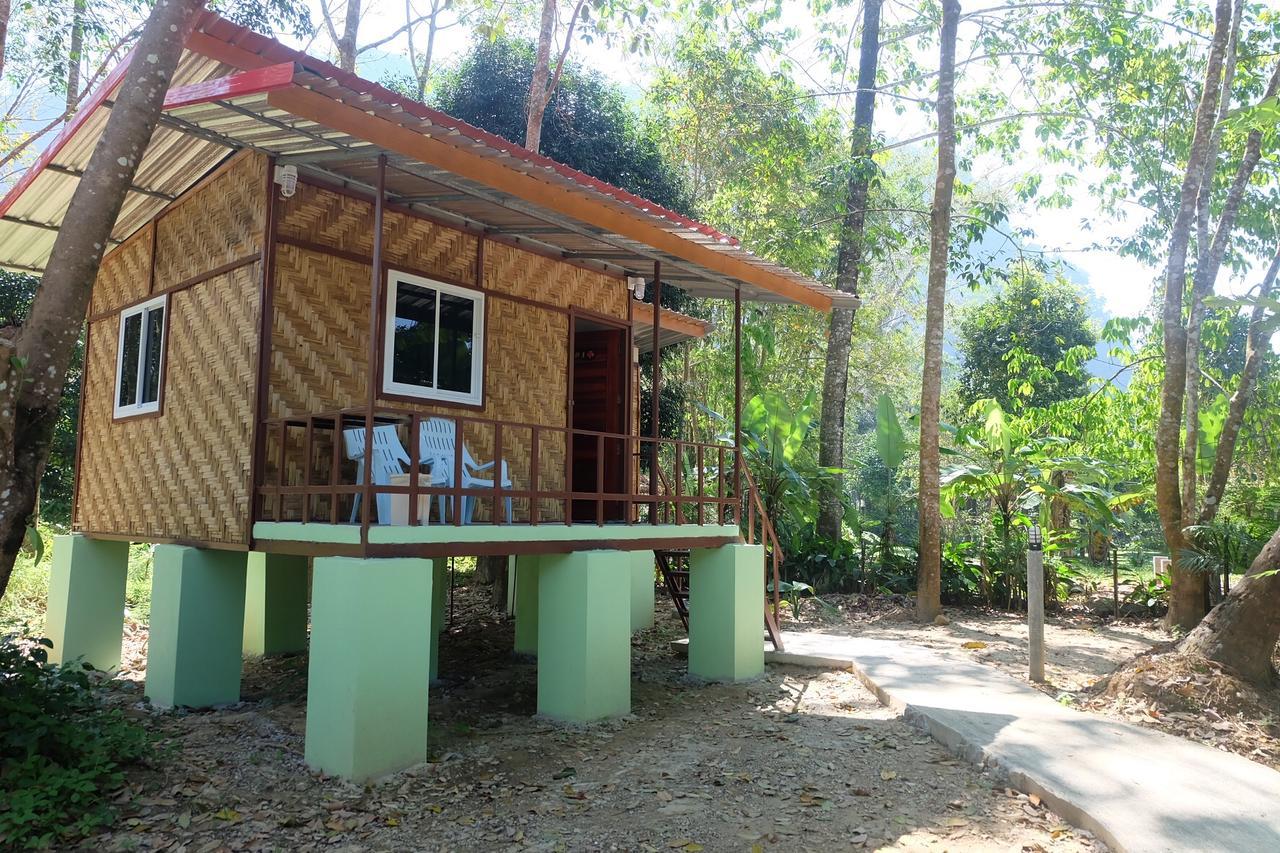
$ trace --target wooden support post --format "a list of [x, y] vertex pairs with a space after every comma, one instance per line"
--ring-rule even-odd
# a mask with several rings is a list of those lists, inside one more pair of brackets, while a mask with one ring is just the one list
[[740, 512], [735, 514], [735, 523], [740, 522], [740, 513], [743, 500], [741, 467], [742, 463], [742, 437], [741, 424], [742, 402], [742, 313], [740, 288], [735, 288], [734, 295], [734, 403], [734, 494]]
[[[659, 475], [658, 467], [659, 459], [661, 368], [661, 348], [660, 344], [661, 322], [661, 293], [662, 287], [660, 262], [654, 261], [652, 338], [653, 342], [652, 361], [651, 414], [651, 445], [649, 482], [651, 495], [657, 496]], [[651, 509], [650, 520], [652, 524], [659, 524], [658, 503], [656, 496]]]
[[367, 408], [365, 413], [364, 484], [361, 518], [361, 544], [368, 546], [368, 533], [372, 517], [374, 496], [373, 483], [374, 429], [378, 382], [377, 367], [378, 363], [382, 274], [382, 236], [384, 220], [385, 186], [387, 159], [385, 154], [380, 154], [377, 160], [376, 186], [373, 221], [373, 245], [371, 263], [371, 283], [367, 394]]

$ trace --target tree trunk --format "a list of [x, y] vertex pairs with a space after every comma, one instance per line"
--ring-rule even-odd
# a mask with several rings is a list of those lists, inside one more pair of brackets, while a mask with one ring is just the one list
[[[1255, 129], [1248, 134], [1244, 151], [1227, 194], [1213, 239], [1205, 250], [1198, 253], [1197, 266], [1192, 289], [1192, 300], [1187, 337], [1186, 396], [1185, 433], [1183, 451], [1182, 517], [1184, 527], [1195, 523], [1197, 516], [1195, 504], [1197, 469], [1200, 361], [1199, 356], [1205, 309], [1204, 301], [1213, 291], [1230, 236], [1253, 174], [1261, 158], [1262, 133]], [[1273, 98], [1280, 89], [1280, 62], [1274, 69], [1262, 99]], [[1206, 505], [1210, 521], [1217, 512]], [[1205, 181], [1210, 182], [1213, 176], [1206, 174]]]
[[38, 483], [46, 462], [66, 374], [82, 328], [93, 282], [118, 213], [157, 123], [162, 104], [185, 41], [203, 4], [202, 0], [173, 0], [155, 5], [139, 39], [131, 63], [105, 127], [68, 207], [25, 325], [11, 337], [0, 340], [0, 596], [7, 584], [35, 504]]
[[941, 529], [940, 506], [940, 404], [942, 380], [944, 322], [952, 198], [956, 173], [955, 158], [956, 135], [954, 110], [955, 54], [960, 5], [959, 0], [943, 0], [937, 110], [938, 120], [938, 162], [931, 219], [920, 424], [919, 515], [919, 556], [916, 609], [917, 620], [932, 621], [940, 611]]
[[[1240, 437], [1240, 428], [1244, 423], [1244, 413], [1253, 397], [1253, 388], [1262, 367], [1262, 360], [1269, 350], [1271, 335], [1262, 328], [1268, 312], [1261, 304], [1256, 304], [1249, 318], [1249, 331], [1245, 341], [1244, 367], [1240, 372], [1240, 381], [1227, 404], [1227, 416], [1222, 425], [1222, 434], [1218, 439], [1218, 450], [1213, 460], [1213, 470], [1204, 494], [1204, 507], [1200, 512], [1199, 524], [1209, 524], [1218, 513], [1236, 451], [1236, 439]], [[1280, 272], [1280, 247], [1278, 247], [1258, 292], [1258, 299], [1268, 299], [1275, 290], [1276, 277]]]
[[549, 97], [548, 90], [550, 71], [550, 54], [555, 30], [556, 0], [543, 0], [540, 28], [527, 107], [527, 121], [524, 147], [535, 153], [539, 152], [543, 118]]
[[80, 78], [82, 60], [84, 31], [83, 20], [85, 8], [85, 0], [72, 0], [72, 18], [66, 69], [66, 79], [65, 118], [69, 120], [74, 113], [79, 100]]
[[477, 558], [476, 578], [482, 583], [491, 586], [490, 597], [491, 606], [496, 609], [505, 611], [507, 601], [509, 557], [505, 556], [488, 556]]
[[[871, 156], [872, 147], [876, 81], [878, 67], [881, 0], [865, 0], [851, 148], [851, 169], [846, 196], [846, 208], [838, 251], [836, 286], [842, 291], [858, 295], [863, 253], [863, 240], [869, 187], [876, 168]], [[836, 308], [831, 312], [822, 398], [819, 444], [819, 464], [825, 469], [843, 469], [850, 350], [855, 309]], [[834, 541], [842, 539], [843, 503], [843, 475], [835, 474], [820, 482], [817, 530], [822, 537]]]
[[339, 66], [342, 70], [354, 73], [358, 51], [357, 42], [361, 11], [361, 0], [347, 0], [346, 12], [343, 33], [336, 46], [338, 51]]
[[1179, 564], [1180, 552], [1184, 549], [1182, 500], [1179, 480], [1180, 444], [1187, 371], [1187, 329], [1183, 326], [1182, 313], [1186, 288], [1186, 261], [1199, 190], [1204, 177], [1218, 101], [1223, 60], [1232, 14], [1231, 0], [1217, 0], [1214, 33], [1209, 53], [1204, 84], [1196, 114], [1193, 138], [1181, 190], [1179, 208], [1171, 228], [1162, 316], [1164, 329], [1165, 371], [1161, 389], [1161, 409], [1156, 432], [1156, 490], [1157, 506], [1170, 559], [1171, 585], [1168, 622], [1170, 627], [1185, 630], [1192, 628], [1203, 616], [1202, 586], [1197, 575], [1182, 571]]
[[7, 34], [8, 26], [11, 14], [11, 0], [0, 0], [0, 76], [2, 76], [5, 66], [5, 53], [7, 41]]
[[1236, 0], [1227, 45], [1218, 101], [1218, 114], [1211, 133], [1205, 167], [1197, 194], [1196, 227], [1196, 271], [1188, 322], [1187, 361], [1185, 384], [1185, 432], [1182, 448], [1182, 514], [1184, 527], [1192, 524], [1195, 514], [1199, 441], [1200, 365], [1201, 338], [1205, 313], [1205, 298], [1212, 290], [1217, 270], [1212, 258], [1214, 245], [1218, 242], [1209, 235], [1214, 179], [1216, 174], [1222, 129], [1230, 108], [1232, 83], [1234, 79], [1238, 38], [1244, 2]]
[[1189, 634], [1179, 648], [1182, 653], [1202, 656], [1232, 670], [1247, 681], [1260, 686], [1269, 686], [1275, 683], [1275, 673], [1272, 661], [1280, 635], [1280, 530], [1277, 530], [1252, 564], [1247, 574], [1222, 602]]

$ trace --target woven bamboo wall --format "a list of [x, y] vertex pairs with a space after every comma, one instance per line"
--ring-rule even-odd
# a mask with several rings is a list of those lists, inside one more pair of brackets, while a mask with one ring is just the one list
[[84, 383], [84, 404], [75, 527], [88, 532], [225, 545], [246, 545], [251, 432], [261, 271], [260, 253], [265, 186], [265, 160], [256, 154], [241, 155], [160, 215], [156, 237], [155, 286], [150, 283], [150, 225], [105, 258], [93, 294], [91, 315], [106, 313], [230, 263], [251, 260], [237, 268], [169, 293], [161, 414], [114, 421], [113, 412], [119, 317], [113, 313], [92, 322]]
[[136, 232], [104, 258], [92, 291], [89, 312], [90, 317], [117, 311], [128, 305], [145, 299], [151, 291], [151, 252], [154, 224], [148, 224]]
[[[569, 318], [564, 309], [574, 305], [624, 320], [627, 315], [627, 291], [617, 279], [490, 241], [485, 244], [483, 287], [486, 291], [484, 406], [481, 410], [384, 400], [386, 407], [443, 415], [457, 415], [550, 426], [566, 425]], [[271, 369], [270, 410], [272, 417], [295, 416], [367, 404], [370, 264], [282, 242], [277, 248]], [[282, 208], [279, 235], [369, 258], [372, 250], [372, 207], [365, 201], [300, 183], [298, 194]], [[389, 262], [462, 283], [474, 283], [479, 242], [473, 236], [410, 216], [389, 211], [385, 246]], [[565, 460], [563, 436], [546, 434], [539, 439], [539, 489], [563, 489]], [[515, 488], [528, 488], [531, 468], [529, 430], [504, 431], [502, 456], [509, 462]], [[467, 429], [466, 440], [473, 454], [483, 462], [493, 457], [493, 430], [476, 426]], [[560, 518], [561, 508], [548, 502], [539, 507], [541, 519]], [[516, 520], [528, 518], [528, 506], [516, 504]], [[506, 294], [546, 304], [547, 308], [506, 298]], [[295, 483], [301, 472], [289, 471], [288, 480]], [[482, 506], [477, 518], [487, 518], [487, 507]], [[293, 446], [289, 458], [301, 456]]]

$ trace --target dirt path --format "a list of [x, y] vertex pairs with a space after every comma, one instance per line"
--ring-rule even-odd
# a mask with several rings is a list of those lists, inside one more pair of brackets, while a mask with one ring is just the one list
[[571, 729], [535, 719], [535, 665], [511, 659], [511, 625], [488, 616], [478, 604], [442, 644], [443, 685], [431, 694], [431, 762], [366, 789], [314, 776], [303, 763], [305, 659], [300, 657], [248, 663], [241, 702], [234, 708], [210, 712], [153, 714], [140, 705], [144, 632], [133, 633], [125, 678], [112, 683], [113, 696], [165, 738], [172, 751], [156, 768], [132, 773], [119, 829], [90, 841], [97, 849], [265, 850], [269, 849], [578, 850], [992, 850], [1093, 850], [1098, 844], [1023, 796], [1004, 790], [989, 774], [960, 762], [878, 704], [850, 673], [771, 667], [765, 679], [747, 685], [696, 687], [684, 683], [684, 663], [668, 649], [678, 624], [661, 605], [659, 627], [636, 637], [632, 717]]
[[[880, 599], [869, 600], [859, 596], [827, 597], [836, 610], [822, 610], [809, 603], [800, 610], [801, 620], [787, 620], [786, 629], [844, 630], [872, 638], [907, 641], [922, 646], [962, 653], [1028, 682], [1027, 631], [1025, 615], [972, 608], [944, 608], [945, 624], [921, 625], [915, 622], [910, 608], [904, 603]], [[1035, 686], [1055, 696], [1080, 692], [1133, 657], [1168, 639], [1154, 619], [1125, 618], [1117, 622], [1099, 619], [1088, 608], [1072, 607], [1048, 616], [1046, 623], [1046, 684]]]

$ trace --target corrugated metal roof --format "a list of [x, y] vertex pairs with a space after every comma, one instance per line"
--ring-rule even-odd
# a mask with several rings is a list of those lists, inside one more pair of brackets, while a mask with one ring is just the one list
[[[371, 83], [206, 12], [180, 62], [164, 113], [111, 236], [124, 239], [236, 149], [259, 149], [317, 178], [368, 191], [375, 184], [376, 156], [388, 155], [387, 191], [390, 199], [473, 230], [499, 234], [580, 263], [622, 274], [654, 275], [654, 262], [661, 263], [661, 277], [702, 296], [726, 296], [739, 287], [745, 299], [801, 302], [820, 308], [857, 303], [853, 298], [753, 254], [728, 235]], [[123, 71], [118, 69], [0, 205], [0, 266], [37, 271], [43, 267], [78, 180], [103, 129]]]

